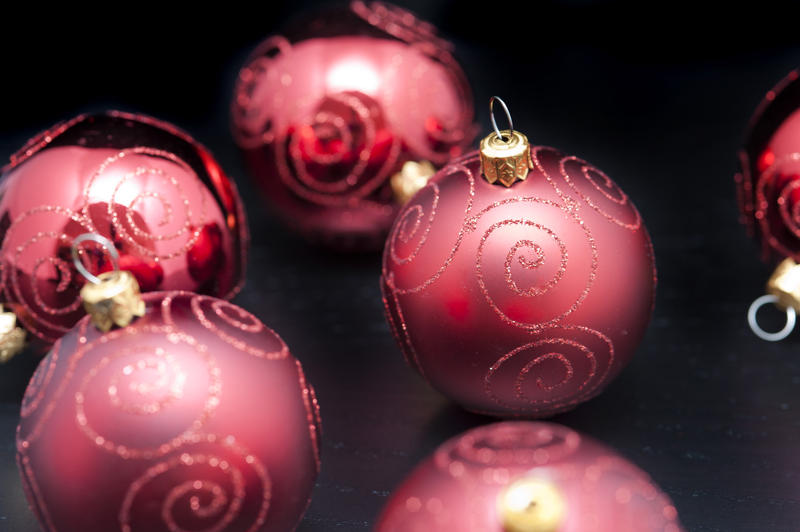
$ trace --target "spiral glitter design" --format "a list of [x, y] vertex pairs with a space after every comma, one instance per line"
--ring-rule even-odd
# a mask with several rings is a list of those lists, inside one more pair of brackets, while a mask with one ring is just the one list
[[[502, 206], [522, 202], [535, 204], [536, 219], [565, 219], [574, 223], [584, 237], [581, 242], [532, 219], [514, 218], [505, 219], [492, 223], [483, 233], [477, 250], [475, 270], [480, 290], [489, 305], [502, 320], [517, 327], [538, 331], [556, 324], [577, 309], [587, 296], [595, 279], [598, 265], [597, 248], [590, 230], [575, 212], [557, 203], [542, 198], [522, 197], [495, 202], [476, 214], [472, 223], [476, 226], [479, 218]], [[497, 246], [507, 246], [507, 241], [515, 241], [508, 251], [501, 275], [493, 274], [496, 264], [484, 264], [484, 257], [496, 256], [490, 250]], [[572, 254], [584, 253], [591, 260], [570, 263], [568, 252]], [[556, 285], [566, 285], [559, 294], [553, 295]], [[575, 294], [570, 298], [564, 297], [564, 289]], [[505, 281], [502, 287], [495, 281], [499, 277]], [[498, 243], [492, 244], [494, 238]]]
[[641, 216], [626, 194], [603, 172], [589, 163], [575, 156], [563, 156], [556, 150], [546, 147], [532, 147], [531, 152], [532, 162], [537, 169], [543, 173], [548, 181], [566, 203], [575, 199], [591, 208], [609, 221], [631, 231], [637, 231], [642, 225]]
[[[82, 214], [90, 224], [89, 232], [101, 233], [95, 225], [90, 212], [90, 206], [97, 187], [110, 190], [112, 194], [98, 194], [107, 202], [106, 213], [111, 222], [113, 234], [146, 258], [164, 260], [183, 255], [196, 243], [207, 216], [206, 196], [199, 180], [195, 182], [201, 201], [200, 212], [193, 212], [182, 180], [162, 168], [152, 165], [150, 161], [159, 159], [171, 162], [183, 172], [193, 175], [193, 170], [182, 160], [172, 153], [145, 147], [138, 147], [124, 150], [106, 159], [90, 177], [84, 189]], [[173, 228], [162, 234], [156, 234], [146, 227], [141, 227], [134, 216], [141, 204], [153, 200], [161, 207], [162, 215], [156, 226]], [[163, 187], [174, 190], [174, 196], [179, 199], [180, 205], [171, 204]], [[155, 251], [152, 244], [156, 242], [170, 247], [169, 251], [159, 252]], [[138, 192], [132, 196], [124, 191], [133, 188]], [[134, 160], [135, 168], [124, 163]]]
[[[211, 297], [187, 293], [181, 293], [164, 299], [161, 306], [165, 323], [179, 328], [172, 317], [171, 305], [175, 298], [190, 298], [190, 306], [196, 319], [211, 333], [233, 347], [250, 355], [269, 360], [282, 360], [289, 356], [288, 348], [278, 335], [266, 327], [255, 316], [241, 308], [228, 302]], [[274, 350], [266, 350], [246, 342], [246, 336], [241, 333], [261, 336], [265, 334], [271, 336], [270, 344], [274, 345]]]
[[[581, 438], [577, 433], [563, 426], [513, 422], [508, 422], [473, 429], [459, 437], [449, 441], [439, 448], [434, 455], [434, 462], [438, 468], [457, 478], [479, 477], [485, 482], [502, 484], [507, 482], [509, 473], [524, 471], [534, 467], [552, 464], [562, 460], [575, 452], [581, 444]], [[493, 470], [505, 470], [504, 474], [496, 475], [484, 473], [487, 468]]]
[[[413, 260], [425, 244], [436, 216], [440, 193], [439, 186], [433, 181], [429, 186], [425, 187], [423, 192], [415, 198], [415, 203], [405, 210], [397, 220], [393, 236], [389, 241], [389, 252], [392, 259], [396, 264], [405, 264]], [[412, 240], [417, 240], [416, 245], [406, 254], [401, 256], [398, 250], [398, 242], [407, 247]], [[430, 205], [426, 209], [422, 204], [422, 200], [429, 201]]]
[[[189, 344], [197, 354], [198, 367], [183, 367], [163, 348], [146, 344], [114, 351], [103, 357], [89, 369], [75, 394], [76, 419], [80, 429], [97, 447], [125, 458], [150, 458], [164, 455], [179, 446], [204, 425], [219, 404], [221, 393], [221, 372], [205, 346], [194, 343], [193, 339], [172, 335], [169, 340], [174, 343], [183, 342]], [[120, 430], [128, 435], [138, 422], [145, 428], [153, 424], [152, 416], [160, 416], [174, 421], [184, 419], [184, 431], [147, 446], [119, 442], [115, 433]], [[185, 406], [183, 400], [186, 381], [190, 379], [206, 378], [208, 386], [199, 412]], [[93, 419], [87, 408], [101, 399], [110, 402], [118, 413], [118, 419]], [[194, 398], [187, 398], [186, 403], [196, 405]]]
[[800, 162], [800, 153], [794, 152], [781, 157], [776, 160], [760, 174], [756, 182], [755, 193], [755, 209], [754, 216], [757, 222], [764, 242], [771, 248], [783, 256], [798, 257], [796, 250], [797, 241], [800, 237], [800, 201], [796, 200], [800, 192], [800, 180], [793, 178], [787, 178], [784, 174], [786, 167]]
[[[33, 228], [45, 225], [43, 219], [58, 217], [60, 227], [72, 223], [77, 224], [80, 232], [89, 231], [89, 224], [80, 214], [66, 208], [42, 205], [24, 212], [14, 219], [5, 233], [0, 254], [4, 258], [0, 274], [6, 303], [22, 307], [23, 311], [17, 313], [25, 328], [39, 338], [49, 343], [53, 342], [66, 332], [81, 314], [81, 301], [79, 295], [80, 283], [77, 279], [71, 260], [54, 254], [58, 248], [69, 249], [73, 236], [63, 232], [47, 231], [32, 232]], [[37, 281], [41, 278], [50, 279], [54, 282], [44, 285]], [[10, 242], [14, 242], [17, 246], [12, 249]]]
[[440, 187], [445, 186], [446, 180], [465, 179], [468, 183], [468, 192], [465, 199], [463, 221], [454, 237], [453, 244], [440, 261], [433, 261], [440, 265], [434, 272], [417, 281], [410, 282], [406, 285], [397, 286], [394, 274], [387, 274], [386, 264], [389, 260], [384, 260], [383, 276], [392, 284], [397, 294], [407, 294], [421, 292], [439, 279], [453, 261], [467, 234], [474, 229], [474, 221], [469, 221], [475, 195], [476, 174], [472, 170], [479, 159], [477, 154], [471, 154], [460, 159], [455, 160], [437, 175], [436, 181], [432, 181], [414, 196], [413, 203], [407, 206], [396, 221], [388, 238], [386, 252], [394, 265], [401, 266], [411, 266], [423, 252], [434, 253], [442, 250], [426, 247], [432, 232], [439, 208]]
[[[377, 168], [370, 166], [370, 158], [376, 147], [377, 124], [383, 120], [380, 108], [372, 99], [361, 93], [349, 91], [327, 95], [308, 122], [299, 124], [293, 133], [289, 135], [286, 150], [280, 141], [275, 144], [276, 162], [280, 177], [287, 186], [300, 197], [317, 204], [329, 206], [352, 206], [354, 201], [365, 198], [383, 185], [397, 165], [401, 147], [398, 137], [392, 136], [387, 154]], [[342, 143], [335, 154], [319, 154], [315, 144], [317, 131], [325, 131], [327, 136]], [[310, 164], [328, 167], [334, 165], [351, 164], [348, 169], [335, 172], [338, 178], [331, 180], [318, 179], [309, 169]], [[349, 153], [353, 156], [353, 163], [343, 161], [342, 156]], [[331, 106], [334, 110], [329, 111], [323, 110], [322, 106]], [[311, 135], [303, 136], [304, 131]]]
[[[270, 144], [275, 141], [274, 123], [271, 117], [271, 109], [267, 106], [262, 105], [259, 99], [255, 97], [256, 90], [271, 71], [274, 57], [291, 53], [291, 44], [285, 37], [278, 35], [267, 39], [254, 51], [249, 62], [239, 73], [232, 106], [233, 128], [235, 139], [239, 146], [246, 149], [253, 149]], [[281, 105], [282, 101], [275, 101], [276, 105]]]
[[[266, 469], [257, 458], [238, 445], [232, 437], [220, 438], [214, 435], [209, 435], [197, 440], [202, 444], [202, 451], [192, 452], [185, 450], [178, 455], [154, 464], [132, 483], [126, 493], [118, 516], [122, 532], [133, 532], [150, 530], [154, 512], [158, 512], [161, 522], [172, 532], [221, 532], [230, 528], [255, 532], [264, 524], [271, 500], [271, 480]], [[260, 503], [257, 515], [247, 517], [250, 522], [243, 522], [242, 509], [246, 497], [258, 497]], [[144, 493], [165, 493], [160, 505], [149, 504]]]
[[55, 342], [50, 352], [39, 364], [34, 374], [29, 382], [22, 400], [21, 411], [21, 417], [24, 418], [28, 417], [38, 409], [47, 393], [60, 357], [61, 343], [60, 339]]
[[[514, 349], [505, 354], [492, 364], [484, 379], [484, 391], [496, 404], [507, 409], [529, 412], [547, 408], [550, 404], [556, 404], [566, 409], [589, 398], [600, 391], [608, 379], [615, 362], [614, 347], [609, 338], [597, 331], [581, 326], [560, 326], [540, 332], [537, 339]], [[502, 375], [507, 377], [510, 371], [513, 379], [513, 390], [506, 386], [495, 387], [494, 383]]]

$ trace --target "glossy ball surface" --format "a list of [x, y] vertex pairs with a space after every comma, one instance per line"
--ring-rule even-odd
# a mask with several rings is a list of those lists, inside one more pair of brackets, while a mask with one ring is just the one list
[[[0, 287], [3, 302], [15, 312], [36, 343], [47, 348], [85, 315], [78, 293], [86, 280], [75, 270], [70, 254], [72, 239], [83, 233], [95, 233], [112, 240], [120, 256], [120, 268], [132, 272], [143, 291], [184, 289], [224, 298], [234, 297], [243, 282], [248, 238], [244, 211], [236, 188], [205, 148], [177, 128], [151, 118], [119, 112], [90, 115], [82, 115], [42, 132], [12, 157], [0, 180]], [[93, 273], [111, 270], [109, 256], [98, 247], [85, 260]]]
[[735, 177], [742, 221], [761, 246], [762, 258], [767, 261], [775, 261], [788, 257], [800, 262], [800, 85], [798, 71], [793, 71], [768, 93], [752, 117], [744, 145], [740, 152], [741, 171]]
[[301, 366], [278, 336], [248, 312], [223, 300], [184, 292], [158, 292], [145, 295], [147, 314], [127, 327], [101, 334], [86, 318], [55, 344], [51, 352], [42, 360], [25, 393], [17, 437], [17, 459], [28, 499], [43, 529], [63, 532], [96, 530], [129, 532], [222, 531], [281, 532], [294, 529], [306, 508], [319, 467], [319, 413], [313, 390], [306, 381]]
[[428, 161], [437, 166], [462, 153], [474, 137], [471, 91], [457, 62], [451, 56], [452, 45], [438, 37], [434, 28], [403, 9], [376, 2], [357, 2], [299, 22], [297, 29], [269, 38], [259, 46], [240, 73], [232, 108], [233, 132], [252, 174], [266, 193], [266, 198], [290, 228], [313, 240], [341, 249], [379, 247], [399, 207], [390, 187], [390, 176], [400, 171], [405, 161]]
[[626, 195], [604, 173], [576, 157], [566, 156], [551, 148], [535, 147], [530, 150], [534, 167], [525, 179], [509, 187], [489, 184], [481, 175], [478, 152], [474, 152], [448, 164], [400, 212], [384, 248], [382, 283], [387, 318], [407, 360], [431, 385], [469, 410], [499, 416], [546, 417], [569, 409], [599, 393], [630, 360], [644, 333], [654, 304], [655, 272], [651, 242], [638, 212]]
[[525, 530], [556, 530], [560, 532], [676, 532], [682, 531], [675, 507], [643, 471], [606, 447], [563, 426], [538, 422], [504, 422], [473, 429], [446, 442], [414, 469], [388, 499], [375, 528], [375, 532], [506, 532], [500, 500], [505, 489], [522, 481], [532, 481], [539, 485], [538, 498], [543, 504], [553, 504], [557, 499], [564, 507], [556, 523], [551, 519], [534, 519], [542, 525]]

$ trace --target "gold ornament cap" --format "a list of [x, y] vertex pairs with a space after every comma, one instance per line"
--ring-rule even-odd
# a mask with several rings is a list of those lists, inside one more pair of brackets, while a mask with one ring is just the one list
[[524, 477], [510, 484], [498, 495], [497, 504], [497, 510], [504, 532], [558, 532], [564, 524], [566, 517], [566, 503], [564, 497], [554, 484], [544, 479], [532, 477]]
[[[525, 135], [513, 129], [513, 124], [510, 113], [504, 102], [498, 96], [493, 96], [490, 100], [490, 115], [494, 131], [480, 141], [480, 158], [482, 174], [488, 182], [492, 184], [499, 183], [507, 187], [511, 187], [515, 183], [526, 179], [532, 166], [529, 141]], [[493, 111], [494, 101], [498, 101], [502, 106], [506, 114], [509, 124], [509, 129], [500, 131], [497, 126]]]
[[435, 174], [436, 170], [432, 163], [426, 160], [420, 161], [409, 161], [405, 162], [400, 171], [391, 176], [390, 183], [396, 200], [399, 205], [405, 205], [418, 191], [426, 186], [431, 177]]
[[800, 266], [791, 258], [786, 258], [777, 266], [767, 283], [767, 293], [773, 295], [777, 298], [776, 304], [779, 308], [784, 309], [791, 307], [796, 310], [800, 310]]
[[26, 334], [25, 330], [17, 326], [17, 316], [12, 312], [8, 311], [4, 311], [3, 306], [0, 304], [0, 363], [5, 363], [23, 350], [25, 344]]
[[[72, 247], [73, 260], [77, 270], [89, 281], [84, 285], [80, 293], [84, 308], [95, 326], [103, 332], [107, 332], [114, 326], [124, 327], [130, 324], [134, 318], [143, 316], [145, 312], [145, 304], [141, 297], [140, 286], [131, 272], [118, 270], [118, 254], [112, 242], [101, 236], [89, 233], [78, 236], [73, 242]], [[114, 270], [95, 276], [86, 269], [79, 257], [79, 244], [85, 241], [93, 241], [106, 248], [112, 259]]]

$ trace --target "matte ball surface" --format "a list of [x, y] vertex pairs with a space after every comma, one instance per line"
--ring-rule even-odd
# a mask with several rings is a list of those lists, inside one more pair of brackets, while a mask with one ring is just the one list
[[268, 38], [253, 54], [239, 75], [232, 110], [234, 135], [253, 174], [266, 193], [267, 198], [289, 227], [312, 239], [340, 248], [379, 248], [399, 207], [390, 187], [390, 176], [400, 171], [406, 161], [428, 161], [437, 166], [462, 153], [474, 136], [471, 93], [461, 69], [451, 55], [452, 46], [438, 37], [434, 28], [402, 9], [380, 3], [352, 2], [349, 6], [304, 19], [295, 30]]
[[791, 257], [796, 261], [800, 261], [800, 86], [798, 71], [793, 71], [773, 89], [769, 91], [751, 120], [745, 144], [740, 152], [741, 172], [736, 175], [736, 181], [742, 221], [761, 244], [762, 257], [768, 261]]
[[[72, 239], [83, 233], [96, 233], [112, 240], [120, 255], [120, 269], [129, 270], [137, 279], [143, 291], [183, 289], [229, 299], [234, 296], [243, 281], [248, 237], [244, 212], [236, 188], [207, 150], [183, 132], [168, 124], [144, 116], [115, 112], [92, 115], [82, 115], [39, 134], [15, 155], [4, 169], [0, 186], [0, 250], [2, 299], [15, 313], [40, 346], [49, 346], [85, 315], [78, 295], [85, 279], [74, 270], [70, 254]], [[97, 248], [85, 258], [94, 273], [112, 269], [108, 255]]]
[[482, 178], [477, 151], [447, 164], [400, 212], [384, 249], [382, 283], [387, 317], [408, 362], [433, 386], [471, 411], [503, 416], [545, 417], [567, 410], [599, 393], [631, 358], [647, 327], [654, 302], [655, 272], [652, 247], [640, 215], [627, 196], [604, 173], [584, 161], [543, 146], [531, 148], [533, 167], [526, 179], [511, 186], [492, 185]]
[[57, 342], [34, 374], [23, 400], [17, 438], [18, 462], [28, 499], [44, 530], [63, 532], [110, 531], [133, 532], [218, 531], [283, 532], [295, 528], [305, 510], [319, 467], [319, 414], [312, 387], [307, 384], [300, 363], [292, 357], [283, 341], [251, 314], [223, 300], [184, 292], [146, 293], [147, 314], [129, 326], [102, 334], [85, 317], [73, 330]]
[[[604, 446], [563, 426], [537, 422], [506, 422], [475, 428], [446, 442], [416, 468], [391, 495], [375, 527], [376, 532], [508, 532], [512, 530], [543, 532], [677, 532], [681, 530], [675, 507], [643, 471]], [[520, 509], [529, 517], [522, 528], [510, 528], [505, 501], [509, 501], [507, 488], [525, 483], [538, 487]]]

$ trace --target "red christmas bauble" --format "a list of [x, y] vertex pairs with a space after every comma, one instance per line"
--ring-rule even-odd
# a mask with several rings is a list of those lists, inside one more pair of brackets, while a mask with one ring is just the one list
[[317, 402], [300, 365], [280, 338], [247, 311], [222, 300], [185, 292], [158, 292], [144, 295], [147, 313], [129, 326], [103, 334], [85, 318], [57, 342], [47, 357], [42, 360], [25, 393], [17, 435], [18, 463], [29, 502], [45, 530], [147, 532], [203, 530], [292, 531], [305, 510], [319, 467], [319, 422]]
[[769, 91], [751, 120], [744, 147], [740, 151], [741, 172], [735, 175], [742, 221], [761, 243], [763, 259], [772, 260], [790, 257], [800, 262], [800, 86], [798, 71], [793, 71], [773, 89]]
[[375, 528], [376, 532], [524, 532], [680, 532], [681, 528], [675, 507], [644, 472], [606, 447], [563, 426], [549, 423], [519, 421], [499, 423], [473, 429], [444, 443], [433, 455], [421, 463], [394, 492], [385, 506]]
[[655, 274], [652, 246], [639, 213], [622, 190], [601, 171], [582, 160], [546, 147], [531, 147], [532, 171], [508, 188], [482, 178], [478, 151], [447, 164], [400, 212], [387, 241], [383, 258], [382, 285], [387, 318], [407, 360], [431, 385], [470, 410], [491, 415], [541, 417], [565, 411], [599, 393], [631, 358], [649, 322], [654, 300]]
[[434, 28], [402, 9], [377, 2], [354, 2], [347, 8], [339, 8], [302, 21], [295, 30], [268, 39], [258, 47], [240, 73], [232, 107], [233, 133], [250, 169], [276, 211], [290, 227], [315, 240], [341, 248], [376, 248], [382, 243], [398, 209], [398, 202], [393, 195], [389, 180], [408, 161], [428, 161], [437, 166], [462, 153], [474, 137], [472, 95], [461, 69], [451, 54], [452, 45], [437, 36]]
[[[84, 280], [73, 268], [70, 252], [72, 239], [89, 231], [111, 239], [120, 254], [120, 268], [134, 273], [143, 291], [182, 289], [227, 298], [233, 297], [243, 281], [248, 238], [243, 208], [235, 186], [204, 147], [176, 127], [147, 117], [115, 112], [94, 115], [82, 115], [43, 132], [11, 157], [0, 182], [0, 259], [3, 271], [0, 280], [3, 302], [13, 309], [26, 329], [43, 345], [49, 346], [85, 315], [78, 295]], [[113, 268], [104, 253], [93, 258], [92, 271], [101, 272]]]

